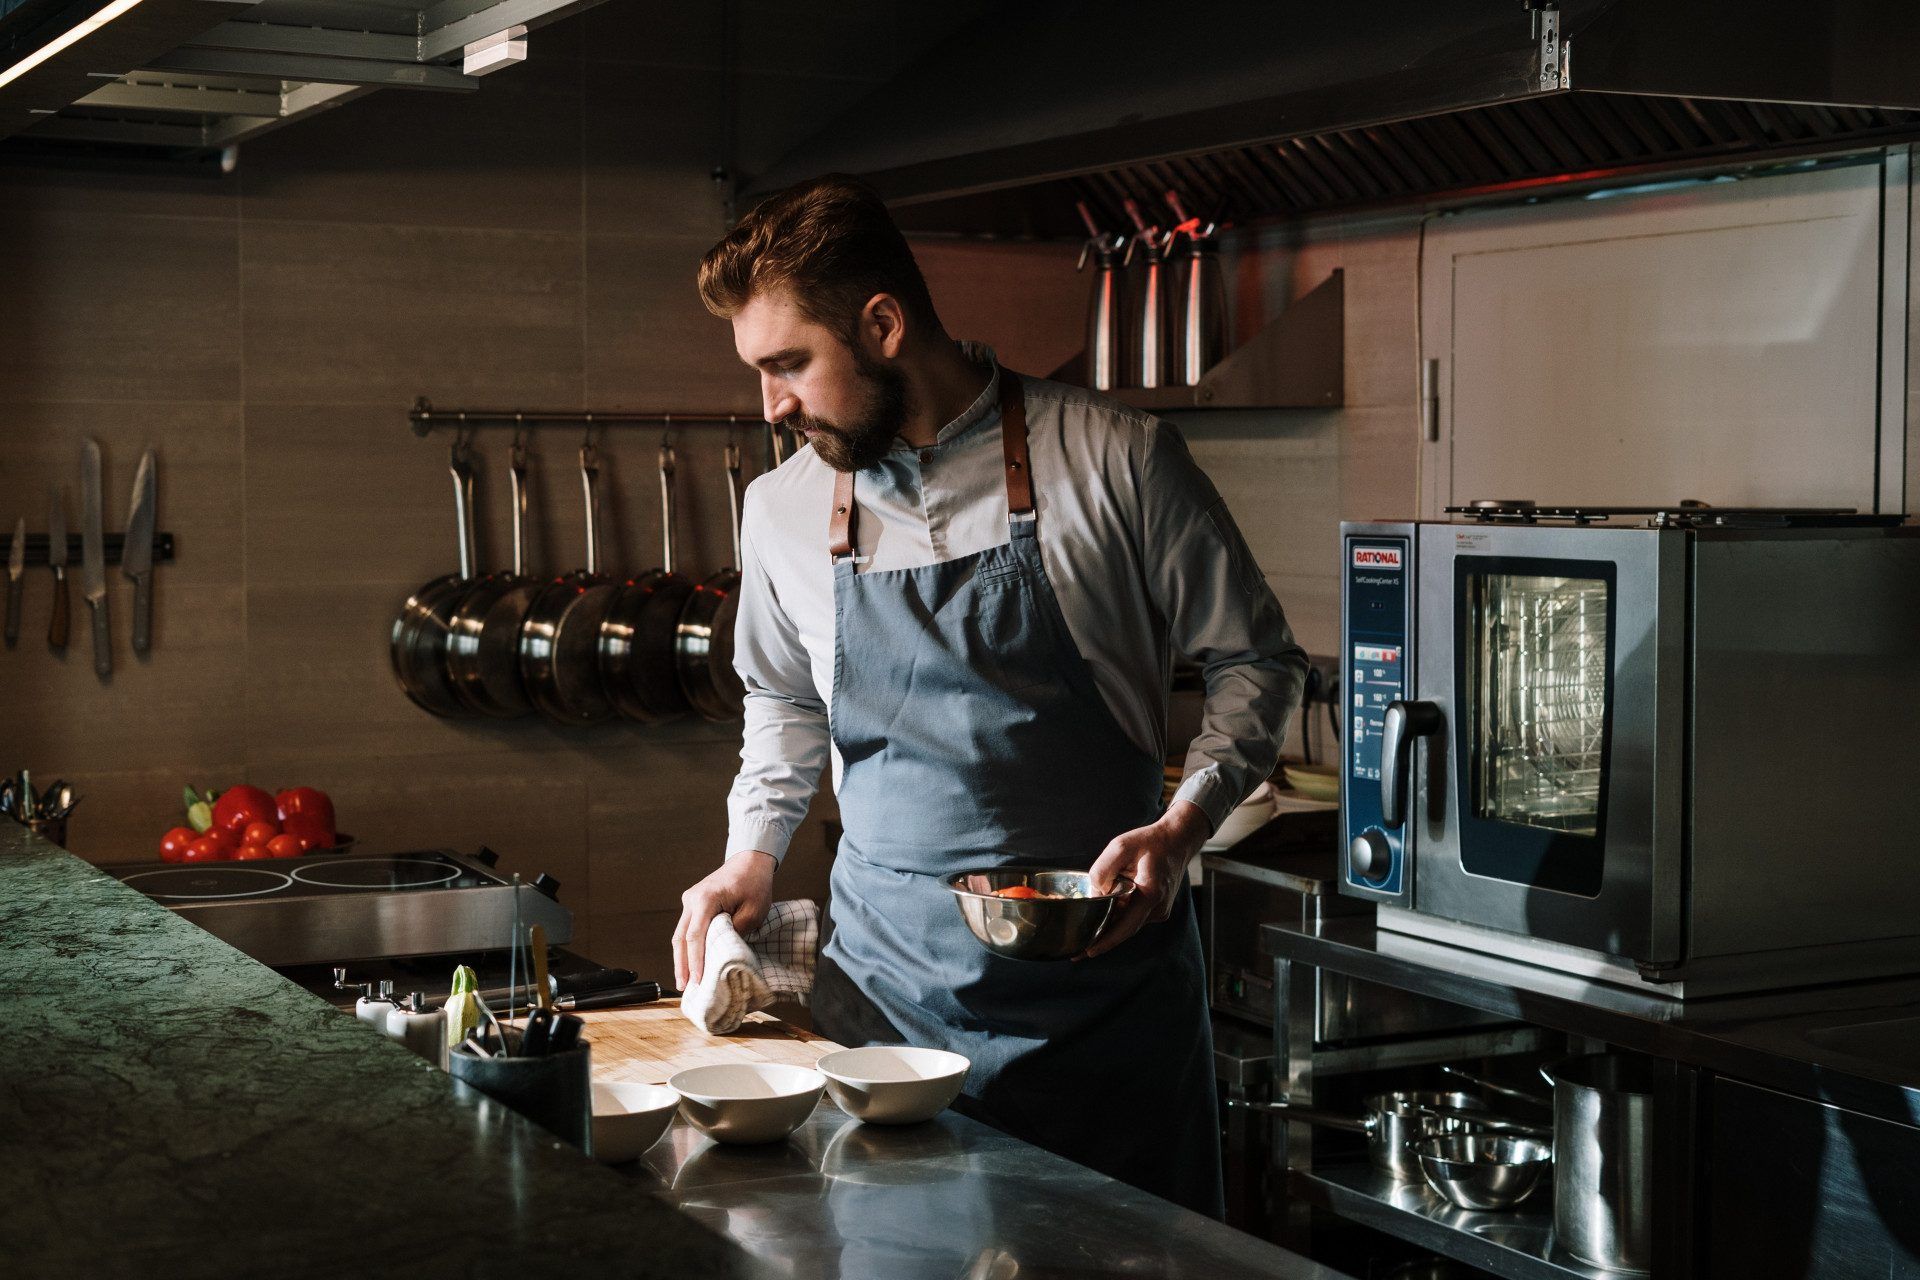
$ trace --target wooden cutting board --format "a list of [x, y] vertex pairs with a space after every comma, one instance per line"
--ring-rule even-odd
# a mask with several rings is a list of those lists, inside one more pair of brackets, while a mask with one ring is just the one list
[[734, 1034], [714, 1037], [695, 1027], [680, 1012], [678, 999], [664, 999], [644, 1006], [587, 1012], [580, 1015], [586, 1022], [585, 1036], [591, 1043], [592, 1076], [599, 1080], [664, 1084], [671, 1075], [694, 1066], [748, 1062], [762, 1062], [813, 1067], [819, 1058], [844, 1046], [761, 1013], [752, 1014]]

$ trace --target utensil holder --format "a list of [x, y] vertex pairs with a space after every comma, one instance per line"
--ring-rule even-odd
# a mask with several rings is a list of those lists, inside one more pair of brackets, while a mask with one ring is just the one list
[[[591, 1155], [591, 1119], [590, 1046], [584, 1041], [570, 1050], [536, 1057], [479, 1057], [460, 1044], [449, 1053], [449, 1074]], [[502, 1027], [508, 1047], [517, 1050], [521, 1037], [518, 1029]]]

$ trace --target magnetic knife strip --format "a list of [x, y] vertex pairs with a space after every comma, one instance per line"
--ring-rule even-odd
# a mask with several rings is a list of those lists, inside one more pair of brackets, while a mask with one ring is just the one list
[[[44, 566], [48, 564], [49, 538], [44, 534], [28, 534], [23, 545], [25, 566]], [[103, 560], [106, 565], [120, 564], [126, 536], [121, 533], [105, 533], [102, 539]], [[154, 535], [154, 563], [169, 562], [175, 558], [173, 534], [166, 532], [159, 532]], [[68, 536], [69, 564], [77, 564], [82, 556], [83, 534], [75, 533]], [[4, 567], [4, 552], [0, 550], [0, 567]], [[0, 545], [4, 545], [5, 539], [0, 537]]]

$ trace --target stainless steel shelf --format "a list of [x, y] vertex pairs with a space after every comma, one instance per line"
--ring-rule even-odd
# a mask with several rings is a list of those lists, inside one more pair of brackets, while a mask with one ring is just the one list
[[1366, 1164], [1346, 1164], [1309, 1172], [1296, 1170], [1290, 1174], [1290, 1189], [1301, 1199], [1349, 1219], [1447, 1257], [1513, 1280], [1622, 1280], [1626, 1274], [1589, 1267], [1554, 1248], [1550, 1183], [1542, 1182], [1520, 1211], [1474, 1212], [1455, 1208], [1421, 1184], [1400, 1182]]
[[1363, 1071], [1384, 1071], [1441, 1063], [1457, 1063], [1466, 1059], [1548, 1051], [1564, 1047], [1565, 1036], [1545, 1028], [1515, 1025], [1451, 1034], [1439, 1034], [1314, 1049], [1312, 1067], [1316, 1075], [1327, 1076]]
[[1446, 1001], [1507, 1019], [1615, 1045], [1913, 1127], [1920, 1112], [1920, 1061], [1846, 1049], [1834, 1039], [1849, 1027], [1920, 1015], [1920, 975], [1683, 1002], [1501, 957], [1378, 928], [1371, 920], [1342, 917], [1311, 927], [1275, 923], [1263, 926], [1261, 947], [1268, 956]]
[[[1250, 339], [1206, 372], [1198, 385], [1154, 388], [1118, 388], [1102, 393], [1133, 407], [1151, 412], [1191, 409], [1246, 409], [1329, 408], [1344, 405], [1344, 271], [1336, 268], [1325, 281], [1291, 304]], [[1049, 377], [1078, 386], [1088, 386], [1085, 351], [1054, 370]]]

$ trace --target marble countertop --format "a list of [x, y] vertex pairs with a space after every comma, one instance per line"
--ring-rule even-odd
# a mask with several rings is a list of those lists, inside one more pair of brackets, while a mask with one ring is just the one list
[[0, 1272], [25, 1277], [469, 1277], [600, 1276], [694, 1278], [751, 1274], [749, 1256], [635, 1182], [601, 1166], [171, 912], [10, 822], [0, 820]]

